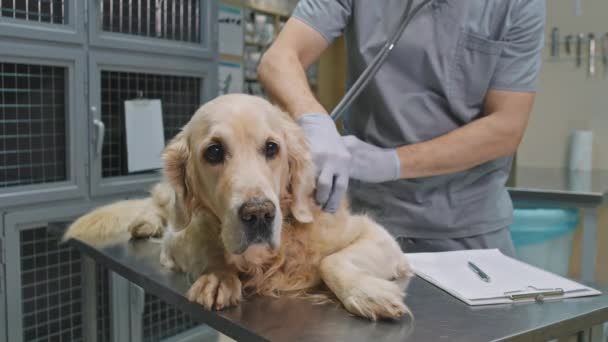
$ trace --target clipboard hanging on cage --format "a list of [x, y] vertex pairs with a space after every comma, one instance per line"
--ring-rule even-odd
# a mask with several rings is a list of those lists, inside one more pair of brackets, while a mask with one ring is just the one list
[[144, 97], [143, 91], [138, 91], [137, 96], [133, 99], [124, 101], [126, 145], [128, 172], [130, 173], [143, 171], [154, 170], [162, 168], [162, 161], [161, 156], [165, 143], [163, 119], [162, 107], [162, 103], [160, 99], [151, 99]]

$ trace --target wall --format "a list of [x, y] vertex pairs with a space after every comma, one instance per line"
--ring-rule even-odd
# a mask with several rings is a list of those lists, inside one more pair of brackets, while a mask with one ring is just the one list
[[[559, 27], [562, 39], [568, 34], [596, 32], [596, 36], [608, 32], [608, 0], [582, 0], [583, 11], [581, 16], [574, 16], [574, 0], [564, 1], [547, 0], [546, 46], [543, 52], [543, 65], [540, 77], [540, 87], [527, 131], [517, 155], [517, 166], [548, 167], [563, 167], [567, 165], [567, 150], [570, 134], [573, 129], [591, 129], [594, 134], [594, 168], [608, 170], [608, 75], [604, 78], [604, 69], [599, 60], [597, 62], [597, 74], [595, 79], [588, 79], [586, 69], [586, 57], [583, 58], [583, 67], [576, 69], [573, 56], [566, 56], [562, 45], [561, 57], [557, 62], [550, 59], [550, 35], [553, 27]], [[602, 247], [608, 245], [608, 230], [600, 228], [608, 226], [608, 206], [599, 211], [597, 246], [598, 250], [596, 275], [598, 284], [608, 284], [608, 249]], [[570, 275], [575, 277], [580, 275], [580, 257], [582, 224], [577, 229], [572, 257], [570, 263]]]
[[546, 46], [544, 52], [544, 62], [540, 77], [540, 87], [527, 132], [517, 155], [518, 166], [549, 167], [562, 167], [566, 165], [567, 146], [570, 134], [573, 129], [591, 129], [594, 134], [594, 169], [608, 169], [608, 106], [608, 75], [604, 77], [604, 69], [599, 58], [597, 62], [597, 75], [595, 79], [588, 79], [586, 71], [586, 58], [583, 58], [583, 67], [579, 69], [575, 68], [572, 56], [566, 57], [562, 48], [560, 61], [550, 61], [549, 50], [551, 31], [553, 27], [559, 27], [562, 38], [567, 34], [581, 32], [586, 35], [590, 32], [595, 32], [596, 36], [608, 32], [608, 21], [606, 17], [608, 10], [608, 0], [583, 0], [583, 11], [581, 16], [574, 16], [574, 1], [561, 1], [547, 0]]

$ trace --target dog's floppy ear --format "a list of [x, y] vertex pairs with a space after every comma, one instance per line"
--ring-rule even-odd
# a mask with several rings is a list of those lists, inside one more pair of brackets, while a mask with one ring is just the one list
[[296, 123], [286, 118], [284, 125], [286, 136], [285, 138], [287, 143], [289, 172], [288, 181], [288, 191], [290, 192], [292, 199], [290, 207], [292, 214], [297, 221], [304, 223], [309, 223], [313, 221], [313, 216], [311, 208], [312, 204], [312, 194], [314, 190], [315, 182], [315, 171], [308, 146], [305, 137]]
[[169, 211], [173, 214], [171, 218], [173, 222], [175, 230], [182, 230], [188, 226], [192, 217], [193, 196], [186, 172], [190, 151], [186, 137], [183, 131], [176, 135], [163, 151], [164, 169], [165, 177], [174, 190], [175, 194], [173, 210]]

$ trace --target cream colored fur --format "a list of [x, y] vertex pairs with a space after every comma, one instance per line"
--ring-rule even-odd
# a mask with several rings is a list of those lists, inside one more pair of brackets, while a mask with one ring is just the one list
[[[64, 238], [77, 238], [99, 246], [126, 240], [131, 236], [142, 237], [163, 235], [161, 263], [170, 269], [191, 273], [198, 278], [187, 293], [188, 298], [210, 309], [221, 309], [239, 303], [244, 295], [256, 294], [273, 296], [313, 294], [327, 289], [353, 314], [371, 319], [387, 318], [394, 319], [408, 312], [404, 302], [405, 290], [411, 274], [407, 260], [394, 239], [380, 226], [367, 216], [351, 214], [345, 202], [336, 214], [324, 213], [313, 201], [315, 170], [302, 134], [293, 120], [263, 99], [245, 95], [225, 95], [207, 103], [196, 112], [190, 121], [164, 151], [166, 181], [156, 185], [148, 199], [125, 201], [99, 208], [76, 221], [69, 229]], [[239, 252], [244, 245], [244, 227], [237, 217], [238, 206], [252, 196], [268, 198], [278, 208], [274, 221], [272, 241], [278, 242], [276, 249], [267, 244], [254, 244]], [[218, 165], [208, 164], [203, 156], [208, 145], [219, 142], [229, 151], [225, 161]], [[277, 158], [269, 159], [259, 152], [268, 140], [276, 142], [280, 149]]]

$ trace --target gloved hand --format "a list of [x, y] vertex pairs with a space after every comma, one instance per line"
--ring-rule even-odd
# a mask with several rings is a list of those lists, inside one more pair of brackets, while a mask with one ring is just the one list
[[384, 149], [362, 141], [356, 137], [351, 135], [342, 137], [343, 141], [351, 155], [350, 171], [349, 173], [351, 178], [357, 179], [365, 182], [378, 183], [400, 179], [400, 161], [396, 149]]
[[340, 203], [344, 196], [348, 185], [350, 156], [333, 121], [329, 115], [320, 113], [306, 114], [298, 118], [297, 122], [302, 129], [308, 141], [311, 150], [313, 161], [317, 168], [317, 177], [316, 200], [325, 212], [335, 213], [339, 207]]

